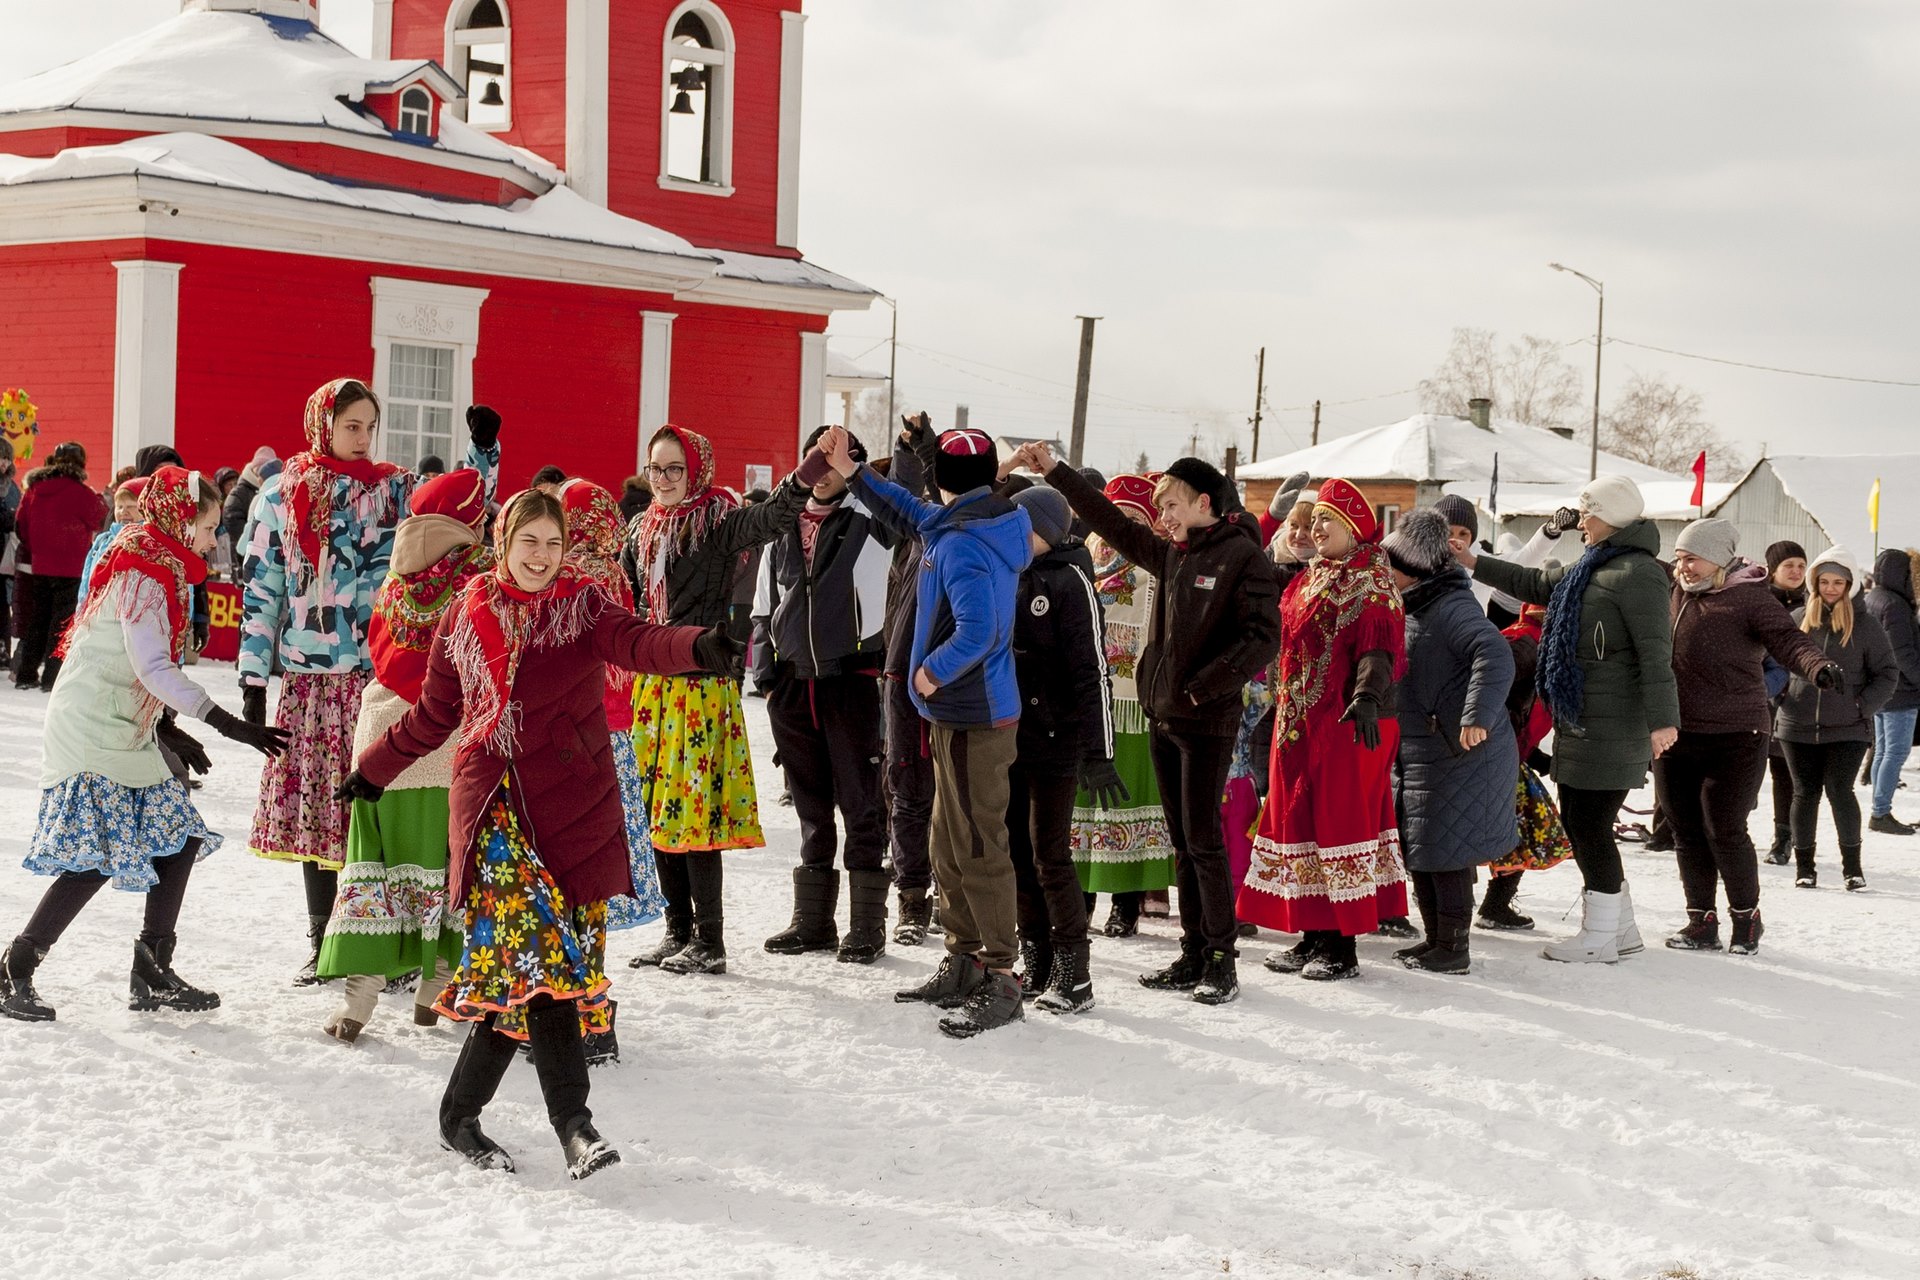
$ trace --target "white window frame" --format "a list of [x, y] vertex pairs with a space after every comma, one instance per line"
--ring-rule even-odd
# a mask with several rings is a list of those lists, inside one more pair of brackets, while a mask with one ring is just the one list
[[[461, 26], [480, 0], [456, 0], [449, 8], [446, 22], [443, 66], [464, 91], [468, 88], [468, 49], [475, 45], [499, 43], [503, 49], [504, 70], [500, 78], [503, 95], [506, 101], [506, 119], [501, 123], [471, 124], [476, 130], [492, 133], [509, 132], [514, 126], [515, 97], [513, 89], [512, 23], [507, 0], [496, 0], [503, 23], [502, 27], [469, 29]], [[463, 98], [458, 104], [447, 104], [446, 109], [455, 110], [458, 117], [466, 122], [469, 113], [467, 100]]]
[[[382, 400], [381, 429], [378, 436], [378, 453], [383, 460], [398, 463], [411, 469], [418, 467], [418, 456], [407, 458], [394, 456], [390, 442], [396, 437], [392, 421], [399, 407], [409, 405], [423, 409], [444, 407], [448, 412], [448, 438], [445, 450], [425, 448], [422, 441], [422, 454], [435, 453], [445, 461], [450, 454], [456, 459], [466, 451], [462, 448], [456, 454], [455, 449], [461, 438], [460, 423], [464, 416], [457, 389], [460, 355], [457, 345], [416, 339], [389, 338], [382, 341], [382, 353], [386, 358], [383, 372], [385, 388], [377, 392]], [[444, 402], [401, 398], [393, 387], [393, 355], [398, 345], [406, 345], [416, 351], [448, 353], [450, 374], [449, 399]]]
[[[454, 348], [453, 387], [454, 402], [452, 455], [445, 460], [451, 469], [459, 466], [470, 445], [463, 410], [473, 403], [473, 364], [478, 352], [480, 308], [489, 294], [488, 290], [377, 276], [370, 279], [373, 296], [373, 388], [384, 404], [391, 387], [391, 351], [394, 343]], [[375, 451], [380, 460], [388, 460], [385, 434], [376, 436]]]
[[[414, 84], [400, 90], [397, 117], [399, 131], [410, 136], [429, 138], [433, 136], [433, 94], [422, 85]], [[420, 128], [409, 128], [409, 116], [418, 117]]]
[[[658, 185], [666, 190], [725, 197], [734, 194], [732, 176], [734, 105], [734, 78], [736, 41], [731, 24], [719, 8], [707, 0], [685, 0], [668, 15], [663, 36], [663, 59], [660, 70], [660, 144]], [[710, 82], [707, 92], [708, 126], [715, 140], [713, 182], [692, 181], [669, 175], [670, 109], [674, 92], [669, 78], [675, 61], [697, 63], [710, 68], [710, 77], [719, 80], [717, 93]], [[676, 43], [672, 35], [681, 18], [690, 13], [700, 18], [721, 47], [714, 49], [697, 49]]]

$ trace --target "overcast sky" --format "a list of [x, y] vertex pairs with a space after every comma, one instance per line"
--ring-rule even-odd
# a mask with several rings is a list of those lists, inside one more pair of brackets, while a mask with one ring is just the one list
[[[1330, 436], [1398, 419], [1416, 408], [1409, 389], [1441, 359], [1455, 325], [1573, 340], [1593, 332], [1592, 291], [1544, 264], [1559, 259], [1607, 282], [1610, 336], [1764, 365], [1919, 382], [1920, 7], [1909, 3], [1614, 0], [1606, 5], [1375, 0], [1371, 4], [1115, 0], [977, 0], [936, 6], [887, 0], [814, 0], [808, 11], [801, 240], [808, 257], [901, 299], [900, 389], [945, 422], [956, 400], [971, 404], [974, 423], [1017, 435], [1067, 431], [1080, 314], [1099, 314], [1088, 461], [1098, 464], [1179, 453], [1197, 422], [1205, 435], [1243, 425], [1253, 403], [1255, 350], [1266, 345], [1270, 417], [1261, 456], [1306, 443], [1308, 401], [1332, 401], [1323, 420]], [[1602, 389], [1609, 401], [1631, 371], [1663, 372], [1704, 393], [1709, 418], [1747, 451], [1860, 453], [1920, 448], [1920, 390], [1785, 376], [1608, 345]], [[1, 81], [34, 73], [176, 12], [176, 0], [0, 0]], [[834, 349], [884, 371], [886, 310], [835, 319]], [[367, 44], [367, 0], [322, 0], [323, 25], [356, 49]], [[1569, 350], [1591, 392], [1591, 346]]]

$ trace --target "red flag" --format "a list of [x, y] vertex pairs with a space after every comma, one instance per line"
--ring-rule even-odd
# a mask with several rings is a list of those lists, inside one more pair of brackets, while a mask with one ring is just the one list
[[1695, 479], [1690, 504], [1702, 508], [1704, 501], [1704, 491], [1707, 463], [1707, 452], [1703, 449], [1693, 462], [1690, 469]]

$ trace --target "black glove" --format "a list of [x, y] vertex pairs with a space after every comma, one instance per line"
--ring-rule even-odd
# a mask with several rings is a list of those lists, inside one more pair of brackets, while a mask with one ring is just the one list
[[466, 420], [471, 441], [477, 447], [483, 450], [492, 450], [497, 442], [502, 422], [500, 415], [491, 407], [484, 405], [473, 405], [466, 411]]
[[197, 651], [205, 649], [210, 633], [210, 621], [203, 618], [196, 618], [192, 624], [192, 636], [193, 648]]
[[266, 721], [266, 690], [264, 686], [243, 685], [243, 707], [242, 714], [247, 723], [255, 725], [264, 725]]
[[156, 727], [156, 736], [159, 742], [169, 750], [191, 772], [204, 775], [209, 772], [211, 762], [202, 744], [196, 739], [179, 728], [170, 712], [161, 718]]
[[1843, 681], [1843, 675], [1842, 668], [1836, 663], [1830, 663], [1817, 670], [1814, 679], [1814, 683], [1820, 690], [1830, 690], [1840, 687]]
[[931, 422], [928, 414], [923, 411], [914, 415], [902, 417], [903, 429], [901, 435], [901, 442], [911, 445], [926, 437], [931, 431]]
[[371, 782], [363, 776], [358, 769], [351, 771], [338, 789], [334, 792], [334, 799], [341, 801], [364, 800], [371, 803], [379, 800], [384, 793], [384, 788]]
[[204, 717], [207, 724], [223, 736], [252, 747], [271, 757], [277, 758], [287, 750], [290, 742], [289, 730], [242, 719], [216, 705]]
[[1078, 785], [1091, 796], [1096, 807], [1104, 809], [1113, 809], [1131, 800], [1130, 792], [1118, 774], [1112, 758], [1096, 758], [1082, 761], [1079, 770]]
[[1566, 531], [1577, 527], [1580, 517], [1579, 510], [1565, 506], [1556, 509], [1544, 526], [1549, 538], [1556, 538]]
[[703, 632], [694, 642], [694, 657], [704, 671], [741, 681], [744, 675], [744, 647], [727, 632], [724, 625], [717, 625]]
[[1369, 694], [1356, 695], [1338, 720], [1353, 723], [1354, 741], [1369, 750], [1377, 749], [1380, 744], [1380, 734], [1378, 724], [1378, 701]]

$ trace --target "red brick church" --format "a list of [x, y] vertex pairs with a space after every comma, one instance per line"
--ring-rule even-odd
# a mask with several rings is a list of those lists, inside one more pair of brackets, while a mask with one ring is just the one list
[[750, 466], [784, 470], [823, 410], [827, 320], [835, 310], [867, 308], [875, 291], [805, 261], [797, 246], [803, 14], [792, 0], [374, 0], [373, 57], [354, 55], [318, 29], [314, 0], [188, 0], [176, 17], [88, 57], [0, 89], [0, 273], [9, 281], [0, 315], [0, 384], [25, 387], [38, 405], [42, 441], [82, 440], [100, 477], [144, 443], [173, 443], [193, 466], [241, 465], [262, 442], [285, 454], [301, 446], [299, 419], [308, 392], [333, 375], [368, 376], [387, 405], [380, 446], [393, 462], [464, 452], [464, 407], [489, 402], [506, 418], [510, 485], [546, 462], [618, 486], [654, 428], [670, 419], [714, 436], [724, 483], [741, 486]]

